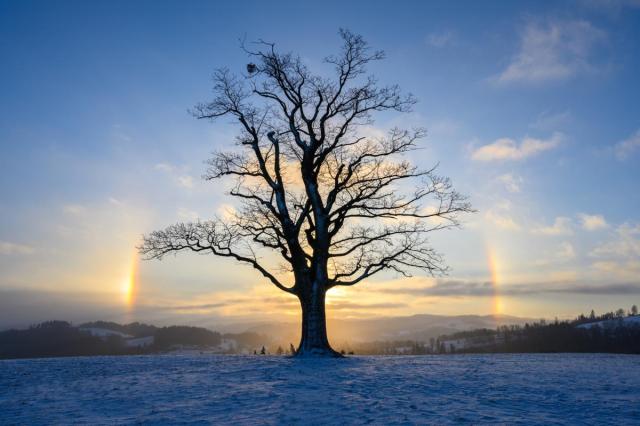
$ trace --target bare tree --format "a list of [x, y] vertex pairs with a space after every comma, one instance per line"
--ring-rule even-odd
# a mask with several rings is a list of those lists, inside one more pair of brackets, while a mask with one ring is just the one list
[[215, 71], [214, 100], [195, 106], [194, 115], [201, 119], [233, 118], [241, 127], [235, 150], [218, 152], [208, 161], [207, 180], [229, 177], [234, 181], [229, 193], [238, 200], [238, 208], [226, 217], [191, 223], [179, 223], [145, 236], [139, 251], [147, 258], [161, 259], [165, 254], [186, 250], [228, 257], [252, 266], [278, 288], [297, 297], [302, 308], [302, 334], [296, 355], [339, 356], [329, 345], [326, 329], [325, 293], [334, 286], [351, 286], [386, 270], [406, 276], [418, 269], [435, 276], [447, 272], [441, 256], [427, 241], [427, 233], [459, 225], [459, 214], [473, 211], [466, 199], [453, 189], [449, 180], [436, 174], [435, 169], [421, 170], [406, 160], [406, 154], [415, 150], [417, 141], [425, 135], [424, 129], [405, 130], [394, 128], [384, 137], [371, 135], [372, 114], [385, 111], [408, 112], [416, 101], [411, 95], [403, 95], [398, 86], [382, 86], [366, 72], [367, 65], [384, 57], [383, 52], [371, 50], [361, 36], [341, 29], [342, 47], [339, 53], [324, 60], [336, 72], [329, 79], [311, 72], [298, 56], [279, 52], [273, 44], [260, 41], [254, 51], [242, 46], [251, 59], [246, 75], [234, 75], [227, 68]]

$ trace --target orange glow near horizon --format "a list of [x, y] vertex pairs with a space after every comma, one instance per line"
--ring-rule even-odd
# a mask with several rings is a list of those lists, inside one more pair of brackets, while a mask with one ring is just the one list
[[126, 277], [123, 281], [122, 288], [123, 299], [125, 303], [128, 308], [132, 308], [135, 304], [138, 290], [138, 266], [139, 262], [138, 255], [135, 250], [132, 254], [128, 273]]
[[492, 247], [487, 247], [487, 256], [488, 266], [490, 274], [490, 282], [492, 286], [493, 290], [493, 314], [499, 314], [503, 312], [503, 303], [500, 297], [499, 292], [499, 268], [497, 258], [495, 251]]

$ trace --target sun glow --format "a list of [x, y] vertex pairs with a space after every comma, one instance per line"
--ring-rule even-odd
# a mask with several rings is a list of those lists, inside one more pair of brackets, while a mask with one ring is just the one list
[[131, 256], [130, 266], [127, 275], [123, 281], [121, 291], [122, 291], [124, 303], [130, 308], [134, 306], [136, 301], [137, 291], [137, 287], [138, 263], [139, 261], [137, 252], [134, 251]]
[[330, 304], [334, 302], [342, 300], [347, 296], [346, 291], [346, 289], [342, 287], [333, 287], [326, 295], [326, 304]]
[[499, 283], [500, 279], [499, 274], [499, 267], [496, 254], [494, 248], [490, 247], [487, 247], [487, 258], [488, 266], [490, 274], [490, 281], [493, 291], [493, 313], [498, 314], [502, 313], [504, 308], [502, 299], [500, 298], [499, 291]]

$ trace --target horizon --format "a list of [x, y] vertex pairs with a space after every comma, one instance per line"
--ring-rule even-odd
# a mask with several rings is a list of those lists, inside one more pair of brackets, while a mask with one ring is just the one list
[[[295, 314], [287, 315], [276, 313], [269, 315], [250, 315], [216, 316], [206, 312], [198, 314], [187, 313], [191, 307], [151, 307], [137, 306], [135, 311], [120, 308], [116, 305], [106, 306], [101, 302], [92, 304], [71, 299], [63, 302], [69, 295], [50, 293], [37, 293], [49, 302], [48, 309], [35, 303], [32, 295], [26, 295], [19, 291], [0, 291], [9, 308], [0, 313], [0, 331], [12, 329], [23, 329], [51, 321], [64, 321], [76, 326], [88, 323], [101, 321], [122, 324], [141, 323], [160, 327], [173, 326], [194, 326], [222, 332], [238, 332], [247, 331], [258, 326], [285, 325], [298, 325], [299, 316]], [[435, 319], [476, 318], [490, 318], [504, 321], [508, 324], [530, 323], [575, 320], [582, 315], [587, 317], [592, 310], [586, 310], [575, 315], [538, 317], [512, 315], [503, 313], [454, 313], [446, 314], [422, 313], [352, 316], [342, 316], [329, 310], [327, 319], [328, 333], [335, 332], [336, 323], [363, 322], [382, 320], [407, 320], [417, 318]], [[594, 311], [596, 315], [615, 313], [619, 308], [629, 312], [628, 307], [621, 306], [607, 311]], [[35, 318], [30, 312], [25, 315], [24, 308], [39, 306], [39, 314]], [[158, 310], [173, 312], [168, 315], [158, 315]]]
[[248, 267], [215, 257], [181, 254], [158, 261], [141, 261], [136, 249], [143, 235], [172, 223], [221, 216], [235, 207], [223, 184], [202, 179], [211, 152], [230, 146], [238, 131], [226, 119], [213, 124], [193, 118], [186, 110], [210, 98], [212, 70], [226, 66], [240, 73], [249, 61], [239, 47], [239, 39], [274, 41], [282, 50], [299, 53], [314, 72], [326, 72], [322, 59], [339, 48], [338, 28], [345, 27], [364, 37], [374, 49], [384, 49], [387, 58], [370, 69], [382, 84], [396, 84], [419, 99], [412, 114], [381, 114], [365, 131], [371, 138], [394, 126], [426, 126], [428, 134], [410, 160], [425, 168], [439, 163], [438, 172], [451, 178], [457, 190], [468, 196], [477, 213], [463, 218], [463, 228], [435, 234], [429, 239], [451, 268], [448, 276], [434, 278], [420, 273], [411, 278], [385, 274], [349, 288], [332, 288], [327, 295], [328, 320], [431, 315], [505, 315], [522, 318], [573, 318], [578, 315], [626, 309], [640, 301], [640, 123], [638, 113], [640, 53], [640, 11], [637, 3], [580, 1], [461, 4], [432, 3], [405, 9], [369, 2], [362, 21], [362, 4], [341, 4], [342, 16], [313, 9], [322, 28], [291, 28], [283, 24], [308, 10], [296, 2], [280, 2], [276, 8], [256, 2], [236, 7], [195, 2], [187, 9], [174, 2], [31, 4], [0, 1], [0, 51], [5, 62], [0, 72], [0, 145], [0, 328], [48, 320], [139, 322], [196, 325], [245, 321], [300, 321], [299, 301], [280, 291]]
[[[64, 321], [76, 326], [97, 321], [112, 322], [125, 325], [137, 322], [161, 327], [174, 325], [181, 326], [199, 326], [215, 331], [224, 331], [229, 330], [244, 331], [243, 327], [253, 327], [261, 325], [274, 325], [279, 324], [298, 325], [299, 319], [298, 315], [287, 315], [275, 314], [268, 316], [212, 316], [207, 313], [196, 315], [175, 314], [166, 316], [158, 316], [156, 312], [157, 308], [148, 308], [140, 307], [138, 313], [124, 310], [111, 310], [107, 307], [102, 306], [103, 311], [96, 311], [96, 306], [87, 306], [85, 310], [81, 310], [72, 314], [64, 314], [71, 308], [77, 308], [79, 304], [75, 302], [69, 302], [66, 306], [58, 301], [54, 302], [55, 309], [44, 309], [40, 316], [32, 320], [27, 319], [21, 312], [24, 307], [23, 303], [32, 299], [21, 299], [20, 292], [0, 292], [8, 300], [11, 307], [0, 314], [0, 331], [12, 329], [23, 329], [50, 321]], [[559, 317], [539, 318], [518, 316], [501, 313], [475, 314], [462, 313], [444, 314], [422, 313], [370, 316], [353, 316], [343, 317], [339, 315], [329, 315], [327, 319], [329, 331], [333, 329], [335, 322], [370, 321], [389, 319], [402, 320], [420, 317], [443, 318], [457, 318], [468, 317], [487, 318], [533, 322], [557, 319], [566, 320], [572, 320], [576, 317], [557, 318]], [[49, 301], [54, 294], [49, 294], [45, 296]]]

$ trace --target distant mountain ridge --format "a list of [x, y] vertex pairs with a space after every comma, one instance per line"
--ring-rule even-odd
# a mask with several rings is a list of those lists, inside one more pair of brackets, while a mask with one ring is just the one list
[[[503, 315], [460, 315], [454, 316], [423, 314], [411, 315], [413, 316], [395, 317], [387, 317], [360, 319], [328, 319], [328, 326], [329, 338], [333, 343], [402, 340], [410, 340], [426, 342], [443, 334], [450, 334], [461, 331], [485, 328], [493, 329], [502, 325], [521, 325], [534, 322], [534, 319]], [[271, 337], [275, 341], [297, 343], [300, 325], [296, 322], [281, 322], [257, 321], [255, 322], [241, 322], [213, 327], [222, 332], [253, 332]]]
[[[622, 309], [597, 316], [592, 312], [589, 317], [582, 315], [572, 320], [545, 322], [504, 315], [462, 315], [458, 316], [420, 315], [364, 319], [329, 319], [330, 340], [333, 346], [346, 353], [378, 355], [419, 355], [460, 352], [591, 352], [640, 353], [640, 319], [635, 306], [626, 315]], [[0, 359], [7, 358], [143, 354], [180, 351], [204, 351], [208, 353], [263, 354], [281, 355], [294, 352], [299, 336], [299, 324], [292, 322], [246, 322], [214, 327], [221, 332], [201, 327], [185, 326], [156, 326], [137, 322], [126, 324], [103, 321], [88, 322], [75, 326], [65, 321], [47, 321], [27, 328], [0, 331]]]

